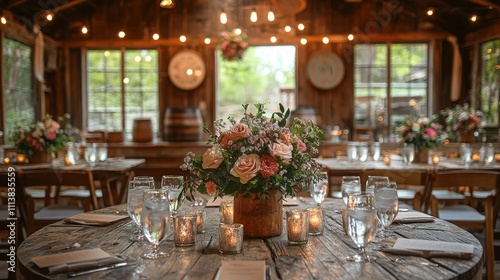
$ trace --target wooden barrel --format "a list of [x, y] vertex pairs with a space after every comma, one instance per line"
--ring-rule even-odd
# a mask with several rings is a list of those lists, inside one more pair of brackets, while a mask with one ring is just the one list
[[203, 140], [203, 121], [200, 109], [195, 107], [175, 108], [169, 107], [171, 108], [166, 108], [164, 119], [163, 134], [163, 140], [173, 142], [194, 142]]
[[134, 119], [133, 126], [132, 134], [133, 138], [133, 142], [151, 142], [153, 138], [152, 126], [151, 119]]

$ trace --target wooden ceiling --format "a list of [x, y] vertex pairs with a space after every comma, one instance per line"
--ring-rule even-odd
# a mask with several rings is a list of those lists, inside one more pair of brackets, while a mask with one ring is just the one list
[[[114, 10], [121, 17], [127, 11], [126, 7], [140, 7], [144, 16], [149, 17], [159, 17], [151, 21], [159, 21], [161, 17], [169, 17], [165, 9], [159, 9], [159, 0], [48, 0], [44, 1], [26, 0], [0, 0], [0, 9], [12, 14], [13, 19], [29, 27], [34, 23], [39, 23], [44, 33], [56, 39], [65, 40], [72, 39], [68, 35], [69, 31], [79, 28], [84, 24], [92, 21], [92, 17], [103, 9]], [[414, 0], [310, 0], [307, 4], [307, 10], [312, 6], [312, 1], [330, 1], [332, 11], [342, 11], [346, 10], [355, 11], [366, 2], [372, 2], [376, 7], [385, 5], [389, 2], [402, 4], [403, 16], [416, 18], [421, 22], [456, 35], [461, 36], [500, 21], [500, 0], [434, 0], [430, 1]], [[234, 9], [240, 7], [249, 7], [262, 5], [267, 6], [271, 5], [271, 0], [175, 0], [176, 7], [167, 12], [191, 16], [191, 11], [199, 10], [202, 6], [207, 6], [206, 11], [212, 11], [222, 9], [226, 6]], [[50, 22], [46, 20], [45, 16], [47, 12], [54, 14], [54, 19]], [[425, 12], [431, 7], [434, 11], [434, 15], [428, 17]], [[217, 12], [206, 12], [205, 16], [210, 17], [218, 16]], [[470, 18], [473, 14], [477, 15], [477, 22], [471, 22]], [[306, 0], [294, 0], [300, 8], [300, 2], [306, 2]], [[210, 19], [195, 18], [199, 21], [205, 21]], [[284, 1], [272, 0], [274, 4]], [[295, 16], [299, 17], [303, 11]]]

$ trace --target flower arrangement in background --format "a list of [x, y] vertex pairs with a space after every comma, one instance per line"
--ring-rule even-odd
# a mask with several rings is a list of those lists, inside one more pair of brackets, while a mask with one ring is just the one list
[[243, 56], [244, 52], [248, 46], [248, 39], [246, 34], [239, 29], [236, 29], [231, 32], [222, 32], [220, 35], [219, 44], [222, 54], [223, 59], [228, 61], [241, 60]]
[[400, 123], [398, 130], [399, 134], [401, 138], [402, 142], [414, 145], [416, 150], [427, 149], [435, 149], [445, 141], [448, 135], [443, 130], [441, 125], [435, 121], [436, 117], [437, 116], [433, 116], [432, 120], [426, 117], [421, 117], [416, 120], [412, 120], [408, 116], [404, 121]]
[[469, 107], [467, 103], [463, 106], [458, 105], [453, 108], [448, 108], [441, 110], [440, 114], [445, 118], [446, 127], [446, 131], [448, 132], [450, 141], [455, 141], [460, 133], [474, 132], [478, 129], [483, 125], [485, 121], [485, 117], [483, 113], [479, 110], [474, 109]]
[[207, 193], [215, 196], [247, 194], [256, 194], [258, 198], [268, 197], [269, 190], [278, 190], [282, 196], [295, 195], [295, 189], [306, 190], [310, 182], [319, 179], [322, 168], [312, 157], [318, 153], [318, 148], [324, 132], [312, 123], [296, 118], [292, 122], [289, 128], [285, 127], [290, 112], [280, 104], [280, 112], [274, 112], [270, 118], [265, 116], [265, 104], [255, 104], [257, 111], [255, 115], [247, 111], [248, 104], [243, 105], [245, 110], [244, 117], [237, 123], [232, 116], [228, 118], [232, 127], [227, 131], [224, 120], [218, 120], [214, 122], [216, 133], [212, 133], [206, 126], [204, 131], [210, 135], [208, 143], [213, 145], [202, 156], [197, 157], [192, 153], [188, 153], [181, 168], [190, 172], [191, 176], [186, 181], [185, 191]]
[[37, 121], [36, 124], [28, 123], [24, 121], [16, 124], [14, 130], [10, 132], [9, 141], [13, 142], [19, 152], [26, 155], [31, 158], [36, 151], [46, 151], [51, 153], [52, 157], [55, 157], [58, 151], [65, 148], [66, 143], [72, 142], [72, 137], [63, 130], [62, 125], [70, 119], [70, 114], [66, 114], [63, 116], [58, 118], [58, 122], [54, 120], [51, 115], [46, 115], [41, 121]]

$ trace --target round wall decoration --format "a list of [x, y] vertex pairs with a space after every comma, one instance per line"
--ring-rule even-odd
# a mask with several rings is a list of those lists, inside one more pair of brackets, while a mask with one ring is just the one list
[[203, 59], [197, 52], [190, 50], [183, 50], [173, 56], [169, 63], [168, 68], [168, 74], [170, 79], [175, 86], [180, 89], [185, 90], [191, 90], [197, 88], [203, 81], [205, 77], [206, 73], [206, 69], [205, 64]]
[[326, 90], [331, 89], [335, 87], [340, 84], [344, 77], [345, 68], [342, 60], [337, 54], [323, 51], [319, 51], [314, 53], [311, 57], [308, 62], [307, 69], [307, 74], [309, 79], [314, 86], [320, 89]]

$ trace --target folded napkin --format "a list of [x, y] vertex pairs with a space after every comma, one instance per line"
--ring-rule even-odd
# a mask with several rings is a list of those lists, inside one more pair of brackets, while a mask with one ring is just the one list
[[469, 259], [471, 258], [474, 251], [474, 245], [454, 242], [438, 241], [415, 239], [398, 238], [394, 244], [394, 246], [390, 248], [385, 248], [381, 251], [388, 253], [402, 255], [408, 255], [417, 256], [425, 258], [446, 258]]
[[423, 251], [417, 250], [401, 249], [389, 248], [385, 248], [380, 251], [387, 253], [398, 255], [416, 256], [426, 258], [446, 258], [467, 259], [465, 260], [471, 259], [472, 255], [471, 253], [452, 252], [438, 251]]
[[96, 268], [103, 267], [122, 262], [125, 260], [117, 256], [111, 257], [102, 259], [86, 261], [64, 264], [48, 267], [49, 274], [53, 274], [74, 271], [83, 270]]
[[429, 215], [421, 212], [415, 211], [411, 211], [407, 212], [399, 212], [396, 217], [394, 221], [396, 223], [418, 223], [433, 222], [435, 219], [435, 217]]
[[64, 222], [85, 225], [90, 225], [101, 226], [108, 225], [119, 220], [121, 220], [126, 218], [129, 216], [117, 215], [110, 215], [91, 213], [81, 213], [64, 219]]

